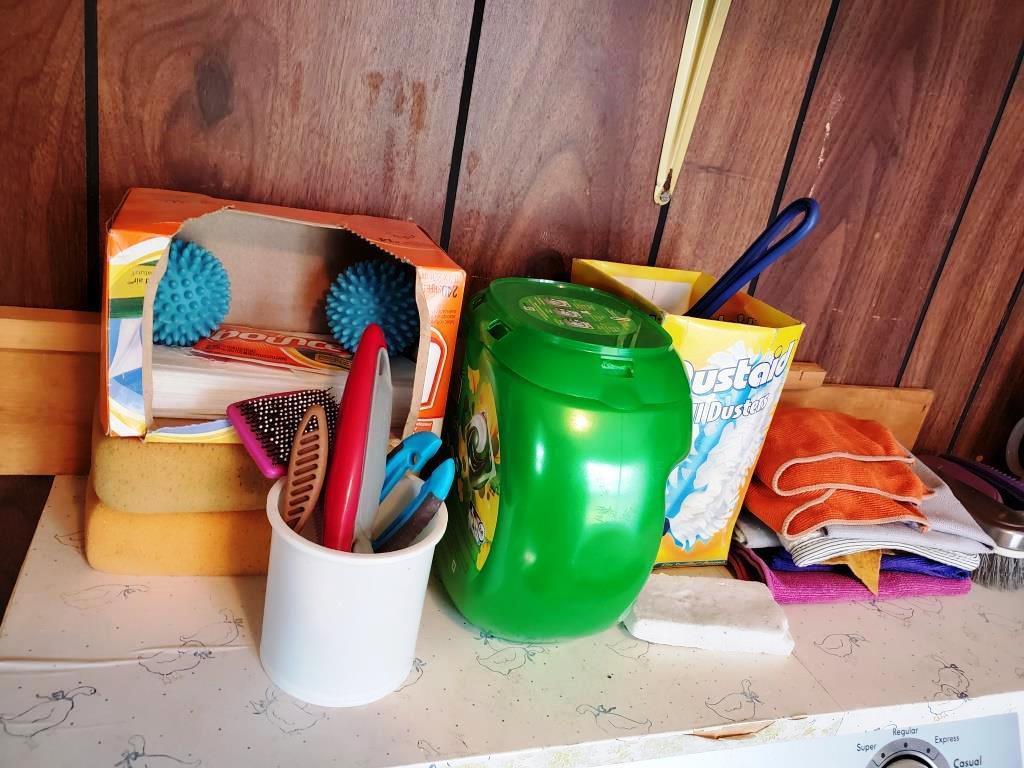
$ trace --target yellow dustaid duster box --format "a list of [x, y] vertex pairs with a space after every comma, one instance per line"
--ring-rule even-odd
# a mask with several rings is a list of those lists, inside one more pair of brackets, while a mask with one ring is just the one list
[[693, 399], [692, 447], [688, 455], [670, 472], [666, 488], [666, 522], [658, 557], [658, 564], [712, 564], [726, 561], [733, 530], [769, 425], [805, 325], [746, 293], [735, 294], [712, 319], [694, 318], [684, 314], [716, 281], [705, 273], [589, 260], [574, 260], [572, 281], [611, 292], [657, 317], [670, 335], [686, 370]]

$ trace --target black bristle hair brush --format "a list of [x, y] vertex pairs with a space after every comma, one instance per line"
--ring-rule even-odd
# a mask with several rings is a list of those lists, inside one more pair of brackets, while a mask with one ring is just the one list
[[281, 478], [286, 472], [296, 431], [310, 405], [321, 405], [326, 413], [327, 427], [329, 438], [328, 445], [332, 445], [338, 418], [338, 405], [330, 388], [295, 391], [268, 395], [237, 402], [227, 407], [227, 416], [239, 435], [244, 446], [264, 476], [271, 479]]
[[926, 461], [942, 478], [956, 497], [979, 525], [995, 542], [994, 552], [981, 555], [981, 565], [971, 575], [972, 580], [979, 584], [997, 589], [1010, 591], [1024, 589], [1024, 483], [990, 466], [945, 454], [940, 459], [953, 463], [986, 482], [1002, 496], [1003, 504], [961, 481], [935, 462]]

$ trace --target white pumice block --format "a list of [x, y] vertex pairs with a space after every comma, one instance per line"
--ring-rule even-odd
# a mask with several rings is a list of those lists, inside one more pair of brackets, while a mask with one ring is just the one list
[[792, 653], [794, 642], [789, 632], [787, 617], [764, 584], [738, 580], [653, 574], [623, 621], [628, 631], [636, 638], [657, 644], [697, 648], [723, 652], [761, 653], [786, 656]]

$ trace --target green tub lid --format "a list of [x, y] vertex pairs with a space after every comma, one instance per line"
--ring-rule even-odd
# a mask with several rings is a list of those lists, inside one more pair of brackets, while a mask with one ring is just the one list
[[522, 330], [538, 334], [538, 341], [594, 352], [620, 354], [628, 351], [649, 349], [662, 350], [672, 345], [669, 335], [657, 322], [639, 310], [609, 293], [590, 287], [560, 282], [523, 278], [503, 278], [492, 281], [489, 291], [495, 310], [509, 330]]
[[522, 278], [503, 278], [494, 281], [474, 303], [474, 309], [486, 302], [489, 312], [484, 312], [483, 339], [496, 358], [518, 374], [542, 387], [574, 396], [600, 400], [618, 408], [670, 402], [689, 397], [685, 377], [668, 333], [651, 317], [613, 295], [590, 287], [560, 282]]

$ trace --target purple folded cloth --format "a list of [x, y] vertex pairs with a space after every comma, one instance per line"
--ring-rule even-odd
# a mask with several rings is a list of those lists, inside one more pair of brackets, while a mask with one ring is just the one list
[[729, 565], [738, 578], [751, 581], [756, 580], [764, 582], [778, 604], [847, 602], [877, 599], [882, 600], [919, 596], [946, 596], [966, 594], [971, 590], [970, 578], [957, 579], [939, 578], [932, 576], [894, 571], [880, 573], [879, 595], [874, 595], [856, 577], [830, 572], [809, 572], [797, 573], [773, 570], [752, 550], [734, 541], [730, 550]]
[[[916, 555], [905, 553], [890, 555], [883, 555], [881, 559], [881, 572], [894, 571], [931, 576], [939, 578], [956, 579], [968, 578], [970, 574], [966, 571]], [[795, 564], [790, 554], [783, 547], [758, 550], [758, 555], [772, 570], [797, 573], [820, 572], [846, 573], [843, 566], [834, 566], [822, 564], [816, 564], [802, 567]]]

